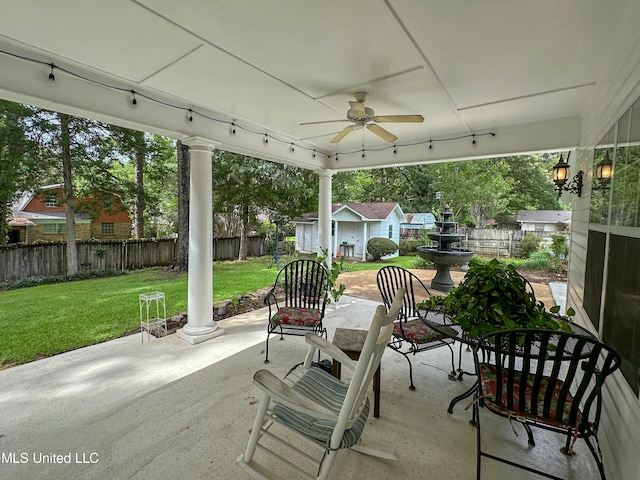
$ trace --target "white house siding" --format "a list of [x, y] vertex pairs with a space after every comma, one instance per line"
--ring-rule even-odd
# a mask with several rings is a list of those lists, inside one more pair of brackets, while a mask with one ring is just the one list
[[296, 223], [296, 251], [303, 253], [316, 253], [318, 248], [318, 225], [316, 221], [312, 223]]
[[338, 233], [336, 237], [336, 241], [339, 249], [339, 245], [345, 242], [354, 245], [354, 252], [351, 254], [357, 257], [362, 256], [363, 250], [365, 248], [366, 242], [363, 246], [362, 235], [362, 222], [348, 222], [342, 221], [338, 223]]
[[363, 250], [366, 246], [366, 240], [363, 246], [362, 235], [362, 217], [350, 209], [345, 209], [333, 214], [332, 218], [335, 223], [334, 249], [336, 254], [339, 250], [339, 245], [345, 243], [354, 245], [354, 251], [353, 255], [357, 257], [362, 256]]
[[[397, 244], [399, 244], [400, 236], [400, 219], [395, 210], [391, 214], [388, 219], [380, 222], [369, 222], [369, 238], [389, 238], [389, 225], [392, 225], [392, 235], [391, 239]], [[383, 257], [384, 258], [398, 257], [398, 252], [391, 255]]]
[[[339, 209], [332, 214], [333, 228], [333, 234], [332, 238], [334, 254], [340, 252], [340, 245], [346, 243], [354, 246], [353, 253], [349, 252], [350, 256], [366, 258], [366, 246], [369, 239], [376, 237], [389, 238], [389, 225], [392, 225], [392, 240], [398, 245], [400, 238], [400, 224], [407, 220], [397, 204], [386, 220], [369, 220], [362, 214], [348, 207]], [[303, 253], [309, 253], [316, 252], [318, 247], [318, 225], [317, 220], [296, 222], [296, 251]], [[389, 257], [398, 256], [397, 252]]]
[[[614, 122], [622, 116], [631, 104], [626, 100], [640, 97], [640, 89], [636, 85], [633, 93], [616, 90], [620, 86], [615, 84], [599, 96], [602, 106], [589, 106], [600, 115], [586, 116], [592, 121], [583, 123], [582, 151], [577, 151], [576, 165], [572, 167], [572, 173], [580, 169], [585, 171], [586, 188], [581, 198], [574, 197], [572, 218], [571, 253], [566, 304], [576, 310], [575, 321], [594, 330], [593, 326], [583, 307], [589, 226], [590, 188], [594, 152], [593, 148], [607, 132]], [[640, 476], [640, 402], [622, 374], [617, 371], [612, 378], [606, 383], [603, 395], [603, 410], [599, 436], [607, 477], [618, 480], [637, 480]], [[635, 70], [634, 78], [640, 78], [640, 53], [634, 52], [632, 65]], [[638, 268], [638, 253], [630, 253], [629, 268]], [[607, 276], [615, 275], [615, 272], [607, 272], [607, 252], [605, 252], [605, 267], [603, 292], [606, 292]], [[640, 228], [627, 229], [626, 236], [640, 237]], [[593, 230], [606, 232], [610, 229], [605, 225], [591, 226]], [[607, 111], [613, 104], [620, 105], [618, 112]], [[596, 124], [604, 118], [609, 118], [609, 124]], [[640, 42], [640, 35], [634, 32], [633, 37]], [[603, 327], [601, 320], [599, 336]]]
[[531, 231], [556, 232], [560, 232], [564, 231], [565, 226], [561, 224], [553, 223], [537, 223], [523, 222], [521, 226], [521, 231]]

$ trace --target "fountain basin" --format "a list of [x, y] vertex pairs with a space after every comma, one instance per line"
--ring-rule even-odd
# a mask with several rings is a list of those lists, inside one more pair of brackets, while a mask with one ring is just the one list
[[436, 276], [432, 279], [431, 288], [448, 293], [454, 285], [450, 274], [450, 270], [452, 266], [462, 265], [470, 261], [473, 255], [472, 251], [460, 249], [440, 250], [436, 247], [420, 246], [416, 248], [420, 257], [433, 263], [436, 267]]

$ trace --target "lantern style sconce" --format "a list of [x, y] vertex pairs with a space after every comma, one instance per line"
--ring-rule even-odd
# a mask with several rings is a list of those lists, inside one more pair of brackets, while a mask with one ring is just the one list
[[553, 181], [556, 186], [556, 190], [558, 191], [558, 199], [559, 199], [563, 191], [576, 194], [581, 198], [582, 192], [584, 171], [580, 170], [569, 182], [570, 170], [568, 163], [570, 152], [567, 157], [567, 161], [564, 161], [562, 153], [559, 161], [553, 168]]
[[609, 156], [609, 152], [605, 150], [605, 155], [603, 159], [598, 164], [596, 167], [596, 176], [597, 182], [593, 182], [592, 186], [592, 190], [602, 190], [606, 192], [606, 190], [610, 183], [611, 179], [613, 175], [613, 167], [612, 162]]
[[605, 151], [605, 156], [601, 162], [597, 165], [596, 172], [596, 176], [598, 180], [602, 183], [607, 183], [610, 181], [613, 174], [613, 167], [612, 162], [609, 156], [609, 151]]

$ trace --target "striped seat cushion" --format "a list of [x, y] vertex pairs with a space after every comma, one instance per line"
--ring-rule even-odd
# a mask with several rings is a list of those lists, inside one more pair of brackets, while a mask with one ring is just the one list
[[[563, 428], [570, 428], [580, 424], [583, 416], [578, 411], [576, 425], [569, 425], [569, 417], [573, 402], [573, 398], [569, 393], [561, 409], [560, 415], [557, 414], [559, 394], [565, 383], [558, 380], [551, 386], [549, 377], [542, 377], [538, 397], [537, 411], [533, 412], [531, 406], [533, 390], [534, 375], [529, 375], [525, 387], [525, 403], [518, 406], [518, 400], [522, 386], [519, 378], [515, 377], [513, 387], [514, 407], [511, 411], [507, 409], [507, 395], [503, 386], [502, 398], [496, 401], [497, 379], [495, 366], [488, 364], [479, 364], [479, 381], [482, 388], [483, 401], [488, 408], [507, 414], [511, 412], [516, 416], [520, 416], [533, 421], [539, 421]], [[544, 400], [549, 388], [553, 389], [549, 396], [550, 402], [550, 411], [547, 417], [543, 412]], [[502, 369], [503, 385], [507, 383], [507, 371]]]
[[[339, 414], [348, 386], [336, 378], [319, 368], [309, 368], [292, 388], [303, 395], [312, 399], [319, 404]], [[297, 411], [281, 404], [277, 404], [272, 408], [273, 413], [280, 421], [304, 434], [324, 443], [329, 441], [336, 423], [330, 420], [320, 419]], [[352, 428], [345, 431], [339, 448], [348, 448], [354, 445], [359, 440], [367, 420], [369, 411], [369, 400], [367, 399], [364, 408]]]
[[278, 325], [306, 326], [311, 327], [315, 326], [321, 323], [321, 314], [320, 310], [297, 307], [281, 307], [271, 319], [271, 323]]

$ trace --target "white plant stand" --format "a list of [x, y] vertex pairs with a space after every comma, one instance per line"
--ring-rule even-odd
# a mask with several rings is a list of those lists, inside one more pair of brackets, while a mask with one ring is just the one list
[[151, 293], [139, 294], [140, 317], [142, 342], [144, 342], [145, 332], [149, 342], [150, 340], [150, 335], [153, 334], [158, 337], [167, 334], [166, 307], [164, 292], [149, 292]]

